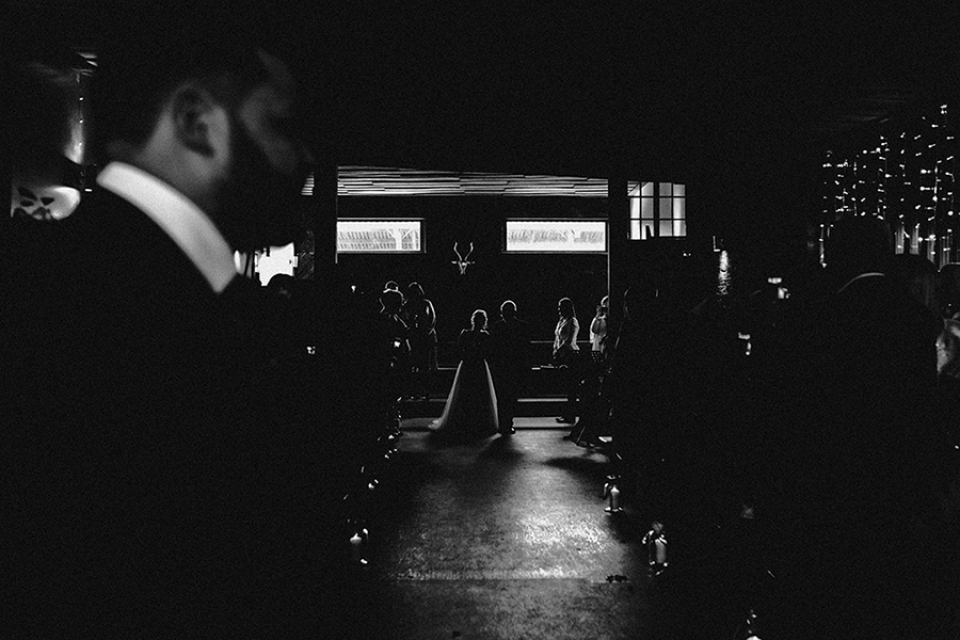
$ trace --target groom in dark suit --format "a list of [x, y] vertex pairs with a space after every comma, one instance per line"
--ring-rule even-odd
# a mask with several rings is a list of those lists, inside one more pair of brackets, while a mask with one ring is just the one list
[[296, 85], [287, 64], [238, 32], [219, 40], [208, 31], [196, 40], [163, 32], [103, 50], [93, 85], [98, 147], [106, 160], [93, 190], [43, 247], [45, 253], [9, 283], [26, 292], [5, 308], [4, 385], [17, 399], [4, 407], [7, 432], [3, 487], [14, 498], [3, 518], [14, 532], [3, 544], [4, 581], [14, 594], [10, 611], [24, 620], [9, 637], [221, 637], [299, 636], [314, 615], [308, 520], [302, 493], [315, 443], [277, 423], [272, 407], [257, 396], [256, 372], [262, 370], [259, 289], [238, 275], [233, 252], [290, 242], [298, 221], [297, 199], [313, 159], [297, 133]]
[[508, 434], [516, 433], [513, 426], [519, 395], [523, 388], [529, 365], [530, 338], [527, 323], [518, 317], [515, 302], [507, 300], [500, 307], [501, 319], [492, 325], [491, 332], [494, 342], [494, 380], [498, 403], [498, 419], [501, 433]]

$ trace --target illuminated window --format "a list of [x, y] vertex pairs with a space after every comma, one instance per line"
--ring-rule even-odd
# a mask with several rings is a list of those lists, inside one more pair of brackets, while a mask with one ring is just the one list
[[603, 253], [607, 252], [606, 231], [606, 222], [601, 220], [506, 220], [504, 252], [511, 253]]
[[422, 229], [423, 221], [415, 219], [397, 219], [393, 220], [337, 220], [337, 253], [420, 253], [424, 251]]
[[630, 204], [630, 238], [635, 240], [659, 237], [683, 237], [687, 235], [685, 205], [685, 185], [667, 182], [639, 182], [632, 184], [629, 192]]

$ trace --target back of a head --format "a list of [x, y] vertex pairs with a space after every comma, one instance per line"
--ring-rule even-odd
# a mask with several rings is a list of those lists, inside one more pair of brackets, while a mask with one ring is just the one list
[[289, 295], [293, 293], [297, 286], [297, 280], [292, 275], [280, 273], [276, 273], [271, 277], [267, 285], [267, 290], [272, 293]]
[[570, 298], [564, 297], [559, 302], [558, 306], [560, 315], [561, 315], [565, 318], [572, 318], [575, 314], [575, 309], [573, 301]]
[[486, 328], [487, 324], [487, 315], [485, 311], [481, 309], [476, 309], [473, 313], [471, 317], [471, 325], [474, 330], [481, 330]]
[[399, 311], [402, 305], [403, 299], [399, 291], [392, 289], [385, 289], [380, 296], [380, 301], [385, 311], [393, 313]]
[[406, 291], [408, 299], [416, 300], [420, 300], [424, 298], [424, 292], [421, 286], [416, 282], [411, 282], [407, 287]]
[[890, 273], [893, 254], [892, 236], [889, 227], [883, 220], [873, 216], [846, 218], [836, 223], [832, 228], [825, 246], [825, 258], [827, 267], [842, 277], [851, 277], [863, 273], [871, 272]]
[[895, 274], [907, 282], [919, 279], [934, 278], [937, 273], [937, 267], [933, 262], [924, 256], [907, 253], [895, 255], [892, 259], [892, 264]]
[[108, 33], [98, 55], [98, 65], [92, 81], [91, 92], [94, 121], [93, 149], [101, 163], [106, 159], [106, 145], [116, 139], [139, 145], [147, 140], [170, 93], [185, 81], [200, 81], [220, 100], [229, 105], [237, 105], [247, 91], [268, 77], [257, 57], [257, 49], [267, 43], [255, 36], [255, 31], [243, 21], [186, 9], [178, 11], [138, 10], [137, 16], [119, 21], [124, 25]]
[[515, 318], [517, 314], [517, 310], [516, 305], [512, 300], [507, 300], [502, 303], [500, 308], [501, 318], [502, 316], [505, 320], [509, 320]]

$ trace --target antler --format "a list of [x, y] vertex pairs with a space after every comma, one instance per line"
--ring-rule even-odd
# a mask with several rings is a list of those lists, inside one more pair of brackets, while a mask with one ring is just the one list
[[474, 244], [472, 241], [470, 244], [470, 250], [467, 255], [466, 258], [463, 258], [464, 261], [467, 261], [472, 254], [474, 249]]
[[[456, 254], [458, 257], [459, 261], [463, 262], [463, 259], [458, 249], [458, 242], [454, 242], [454, 250]], [[469, 253], [468, 256], [469, 258]]]

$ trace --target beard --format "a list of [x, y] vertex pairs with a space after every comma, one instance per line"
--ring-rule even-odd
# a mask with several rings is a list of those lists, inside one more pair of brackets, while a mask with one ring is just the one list
[[225, 187], [220, 219], [222, 232], [234, 250], [248, 252], [270, 246], [283, 246], [301, 239], [305, 230], [304, 203], [300, 194], [309, 172], [307, 165], [303, 163], [291, 174], [276, 170], [261, 149], [252, 139], [239, 119], [234, 118], [234, 135], [232, 141], [233, 169]]

